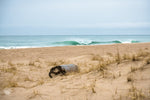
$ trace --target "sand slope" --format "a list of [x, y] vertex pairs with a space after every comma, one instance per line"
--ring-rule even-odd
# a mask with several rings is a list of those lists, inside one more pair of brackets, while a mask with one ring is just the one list
[[[149, 100], [150, 98], [150, 43], [139, 43], [137, 44], [122, 44], [108, 45], [86, 46], [74, 46], [58, 47], [40, 48], [18, 49], [4, 50], [0, 50], [0, 96], [1, 100]], [[57, 65], [65, 64], [69, 64], [71, 63], [78, 65], [80, 69], [78, 73], [69, 73], [64, 76], [55, 76], [54, 78], [50, 79], [48, 75], [50, 68]]]

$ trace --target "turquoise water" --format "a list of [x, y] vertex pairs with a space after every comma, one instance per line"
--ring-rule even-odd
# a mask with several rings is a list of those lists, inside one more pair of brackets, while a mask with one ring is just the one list
[[100, 45], [107, 44], [124, 43], [137, 43], [150, 42], [150, 35], [145, 36], [141, 36], [135, 35], [129, 36], [113, 35], [109, 36], [93, 35], [37, 35], [35, 36], [0, 36], [0, 49], [5, 49], [22, 48], [26, 48], [43, 47], [48, 47], [61, 46], [78, 45]]

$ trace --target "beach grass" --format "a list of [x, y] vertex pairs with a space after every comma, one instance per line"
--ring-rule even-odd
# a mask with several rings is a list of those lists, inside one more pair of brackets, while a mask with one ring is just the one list
[[[0, 63], [0, 89], [2, 90], [10, 88], [10, 89], [14, 90], [11, 95], [19, 95], [23, 94], [30, 99], [35, 99], [39, 100], [41, 97], [45, 99], [52, 98], [55, 96], [59, 97], [60, 95], [66, 99], [70, 97], [66, 97], [68, 96], [74, 95], [73, 100], [78, 99], [78, 96], [82, 98], [86, 97], [86, 99], [98, 100], [99, 98], [109, 100], [113, 96], [114, 100], [119, 100], [127, 98], [133, 100], [148, 99], [149, 95], [147, 89], [150, 81], [148, 76], [150, 63], [150, 55], [149, 48], [145, 49], [138, 49], [131, 52], [122, 51], [119, 46], [117, 51], [115, 45], [112, 53], [108, 48], [108, 51], [104, 51], [100, 48], [96, 51], [92, 47], [85, 46], [81, 51], [75, 52], [79, 49], [74, 50], [74, 47], [68, 47], [73, 48], [71, 53], [68, 54], [68, 52], [71, 52], [66, 50], [67, 47], [61, 47], [57, 49], [59, 50], [64, 49], [64, 54], [55, 52], [56, 53], [49, 53], [51, 49], [56, 49], [57, 48], [50, 48], [50, 49], [46, 48], [45, 49], [41, 48], [44, 52], [48, 53], [43, 56], [39, 57], [40, 53], [37, 57], [38, 51], [36, 52], [34, 57], [30, 55], [26, 55], [27, 58], [17, 58], [9, 60], [3, 58]], [[51, 68], [55, 66], [61, 65], [64, 64], [76, 64], [80, 71], [72, 73], [68, 73], [63, 76], [58, 75], [53, 78], [49, 78], [48, 74]], [[38, 50], [36, 49], [27, 49], [29, 54], [33, 50]], [[25, 90], [21, 93], [18, 93], [19, 89]], [[0, 97], [4, 97], [8, 95], [0, 95]], [[85, 49], [89, 48], [90, 50], [87, 52]], [[9, 50], [9, 52], [14, 52], [13, 50]], [[13, 100], [16, 100], [15, 96], [14, 96]], [[104, 96], [100, 97], [102, 93]], [[18, 52], [22, 50], [18, 50]], [[102, 47], [104, 46], [99, 46]]]

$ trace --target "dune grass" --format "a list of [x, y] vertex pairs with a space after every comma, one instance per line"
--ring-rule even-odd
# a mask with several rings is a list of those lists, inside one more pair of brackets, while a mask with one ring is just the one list
[[132, 84], [131, 88], [129, 88], [129, 90], [128, 95], [129, 99], [134, 100], [144, 100], [145, 96], [146, 97], [142, 91], [142, 89], [138, 89]]
[[33, 90], [33, 91], [29, 97], [27, 98], [31, 99], [35, 98], [37, 96], [41, 96], [41, 93], [37, 90]]
[[[46, 61], [42, 61], [39, 59], [31, 60], [25, 64], [15, 64], [11, 61], [8, 62], [7, 67], [4, 67], [0, 68], [0, 71], [11, 74], [16, 74], [19, 76], [17, 77], [22, 77], [20, 73], [26, 73], [21, 68], [25, 67], [25, 70], [31, 69], [32, 68], [37, 69], [39, 70], [33, 70], [34, 72], [36, 71], [39, 75], [40, 77], [36, 81], [33, 81], [33, 78], [28, 76], [28, 75], [23, 77], [23, 80], [11, 80], [7, 81], [8, 83], [9, 84], [4, 84], [4, 88], [13, 88], [20, 87], [28, 89], [31, 89], [38, 86], [41, 86], [47, 82], [44, 81], [46, 81], [45, 79], [47, 78], [49, 78], [47, 73], [51, 67], [64, 64], [68, 64], [73, 63], [78, 65], [80, 71], [77, 73], [70, 73], [63, 77], [65, 77], [69, 75], [74, 75], [79, 73], [80, 77], [82, 74], [86, 74], [93, 71], [93, 73], [101, 73], [98, 75], [101, 75], [100, 78], [106, 78], [110, 76], [111, 74], [111, 79], [113, 79], [114, 80], [123, 75], [121, 71], [114, 74], [115, 73], [109, 74], [108, 68], [109, 70], [109, 65], [114, 64], [117, 66], [117, 65], [121, 64], [126, 61], [128, 62], [132, 62], [136, 63], [136, 61], [142, 61], [144, 58], [144, 61], [146, 65], [150, 64], [150, 53], [142, 51], [140, 51], [136, 53], [126, 53], [121, 55], [121, 54], [118, 49], [118, 53], [116, 55], [108, 52], [106, 57], [99, 54], [94, 54], [92, 55], [92, 59], [84, 60], [80, 61], [80, 59], [75, 61], [74, 60], [70, 61], [69, 61], [65, 59], [55, 59]], [[145, 98], [144, 93], [133, 86], [129, 90], [129, 98], [132, 100], [139, 100]], [[90, 85], [84, 87], [87, 89], [92, 93], [95, 94], [97, 93], [95, 83], [96, 85], [96, 79], [93, 81], [92, 81]], [[129, 74], [133, 73], [140, 69], [141, 70], [145, 69], [143, 68], [144, 64], [140, 66], [142, 67], [133, 66], [133, 64], [130, 68], [130, 72]], [[125, 79], [126, 84], [130, 84], [136, 81], [132, 75], [128, 75]], [[35, 90], [36, 91], [33, 91], [29, 97], [29, 99], [32, 99], [36, 97], [36, 96], [40, 96], [41, 94], [40, 92]], [[43, 76], [46, 77], [43, 80], [42, 77], [44, 77], [38, 73], [38, 71], [44, 69], [43, 64], [44, 63], [46, 67], [47, 65], [47, 69], [42, 73], [46, 73], [47, 76]], [[28, 82], [29, 84], [34, 82], [35, 84], [31, 86], [27, 87], [27, 86], [20, 85], [19, 82]], [[118, 92], [116, 89], [115, 93], [117, 94]], [[17, 73], [18, 69], [21, 72]], [[17, 65], [22, 67], [20, 67], [18, 68]], [[139, 58], [142, 57], [142, 60]], [[119, 97], [122, 98], [122, 96]]]
[[131, 75], [130, 74], [127, 78], [127, 82], [133, 82], [134, 80], [133, 76]]

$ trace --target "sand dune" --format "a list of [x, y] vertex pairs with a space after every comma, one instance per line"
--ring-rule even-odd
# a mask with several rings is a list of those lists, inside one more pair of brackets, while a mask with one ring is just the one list
[[[121, 44], [107, 45], [85, 46], [72, 46], [56, 47], [38, 48], [18, 49], [14, 49], [0, 50], [0, 96], [1, 100], [149, 100], [150, 98], [150, 43], [138, 43], [136, 44]], [[76, 64], [79, 68], [79, 72], [75, 73], [68, 73], [64, 76], [58, 75], [51, 79], [48, 75], [50, 68], [57, 65], [61, 65], [62, 64]]]

